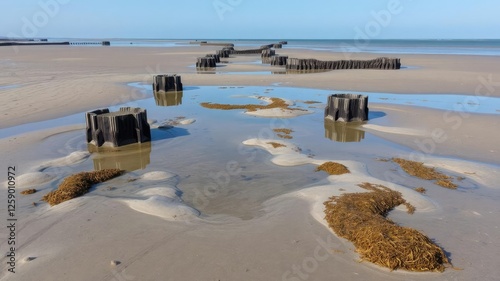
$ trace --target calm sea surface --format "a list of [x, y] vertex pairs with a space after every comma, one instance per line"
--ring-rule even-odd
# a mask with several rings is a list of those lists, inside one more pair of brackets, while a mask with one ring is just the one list
[[[473, 55], [500, 56], [500, 39], [470, 40], [343, 40], [339, 39], [333, 40], [310, 40], [264, 39], [258, 40], [224, 39], [202, 39], [198, 41], [234, 43], [236, 47], [257, 47], [265, 44], [276, 43], [280, 41], [286, 41], [289, 43], [283, 48], [300, 48], [314, 50], [322, 50], [334, 52], [365, 52], [382, 53], [405, 54], [442, 54]], [[189, 40], [181, 39], [177, 40], [157, 39], [79, 39], [55, 38], [48, 41], [97, 41], [110, 40], [112, 46], [133, 47], [164, 47], [197, 46], [189, 43], [197, 40]]]

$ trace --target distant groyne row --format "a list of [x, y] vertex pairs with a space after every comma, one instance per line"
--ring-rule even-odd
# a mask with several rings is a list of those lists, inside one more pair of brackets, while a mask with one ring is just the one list
[[110, 41], [100, 41], [78, 42], [71, 42], [67, 41], [57, 42], [49, 42], [44, 40], [38, 41], [32, 41], [28, 40], [30, 41], [10, 41], [0, 42], [0, 46], [36, 46], [57, 45], [94, 45], [111, 46]]

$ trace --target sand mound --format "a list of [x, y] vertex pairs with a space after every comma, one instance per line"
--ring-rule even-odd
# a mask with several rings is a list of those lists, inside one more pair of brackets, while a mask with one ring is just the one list
[[49, 182], [56, 178], [56, 177], [57, 176], [46, 173], [40, 172], [35, 172], [31, 173], [27, 173], [19, 176], [16, 180], [17, 185], [20, 186], [24, 187], [39, 186]]
[[155, 181], [164, 180], [175, 177], [177, 175], [168, 172], [160, 171], [152, 171], [154, 172], [149, 172], [143, 175], [142, 175], [141, 179], [146, 180]]
[[402, 204], [406, 205], [410, 214], [414, 211], [414, 207], [407, 203], [399, 192], [391, 190], [384, 186], [365, 183], [359, 186], [370, 191], [366, 193], [352, 193], [334, 197], [325, 202], [325, 218], [330, 226], [338, 236], [348, 239], [353, 243], [362, 259], [388, 268], [392, 270], [401, 269], [412, 271], [436, 271], [441, 272], [445, 269], [444, 264], [448, 264], [448, 259], [441, 248], [436, 245], [426, 236], [414, 229], [397, 225], [385, 217], [389, 211]]
[[59, 158], [42, 163], [37, 169], [37, 170], [42, 171], [47, 168], [54, 167], [59, 167], [64, 166], [71, 165], [83, 162], [85, 160], [91, 155], [88, 151], [76, 151], [64, 157]]
[[144, 190], [137, 193], [138, 195], [148, 197], [145, 199], [127, 199], [121, 200], [124, 202], [131, 208], [139, 212], [163, 218], [171, 221], [191, 219], [200, 215], [199, 211], [191, 207], [186, 205], [178, 195], [179, 190], [173, 187], [157, 187]]
[[180, 120], [179, 123], [179, 124], [184, 125], [188, 125], [192, 124], [196, 122], [196, 119], [182, 119], [184, 120]]
[[90, 172], [84, 172], [69, 176], [70, 177], [65, 178], [56, 190], [50, 192], [43, 197], [42, 200], [48, 202], [52, 206], [59, 204], [63, 202], [83, 195], [88, 192], [92, 185], [103, 182], [123, 174], [124, 171], [116, 169], [107, 169], [98, 171]]

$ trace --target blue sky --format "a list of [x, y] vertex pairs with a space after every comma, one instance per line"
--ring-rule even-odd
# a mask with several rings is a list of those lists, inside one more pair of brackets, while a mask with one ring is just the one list
[[458, 0], [356, 0], [352, 1], [322, 0], [179, 0], [145, 0], [141, 1], [109, 0], [0, 0], [0, 36], [42, 37], [106, 38], [223, 39], [227, 38], [250, 39], [354, 39], [366, 36], [372, 39], [459, 39], [478, 38], [499, 39], [500, 29], [500, 0]]

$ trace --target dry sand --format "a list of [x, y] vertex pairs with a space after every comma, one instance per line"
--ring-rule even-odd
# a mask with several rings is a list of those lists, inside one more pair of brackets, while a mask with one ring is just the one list
[[[337, 177], [331, 176], [306, 189], [275, 197], [263, 203], [259, 214], [246, 220], [227, 215], [206, 215], [185, 204], [179, 195], [177, 176], [167, 170], [139, 172], [132, 181], [125, 175], [102, 185], [102, 189], [117, 186], [142, 187], [134, 198], [111, 198], [91, 193], [51, 208], [44, 204], [35, 208], [30, 205], [45, 193], [40, 192], [18, 202], [17, 263], [15, 276], [5, 272], [6, 258], [2, 259], [1, 280], [343, 280], [494, 280], [500, 273], [497, 265], [500, 252], [500, 226], [497, 219], [499, 190], [496, 184], [500, 178], [497, 166], [462, 160], [467, 159], [500, 164], [498, 146], [500, 135], [498, 117], [489, 115], [469, 115], [448, 123], [443, 111], [404, 106], [374, 105], [370, 109], [385, 112], [388, 116], [363, 127], [366, 131], [422, 152], [426, 162], [454, 175], [467, 175], [460, 191], [445, 190], [426, 182], [394, 172], [395, 166], [366, 156], [354, 159], [311, 158], [293, 147], [300, 139], [289, 142], [279, 141], [288, 147], [274, 149], [264, 140], [247, 140], [245, 144], [256, 146], [273, 155], [269, 162], [289, 170], [298, 165], [318, 165], [325, 161], [335, 161], [345, 165], [354, 173]], [[152, 75], [159, 73], [181, 73], [184, 85], [281, 85], [327, 89], [398, 93], [448, 93], [473, 95], [478, 87], [494, 96], [500, 96], [494, 85], [485, 86], [483, 82], [500, 78], [499, 57], [423, 55], [399, 55], [404, 65], [415, 67], [397, 71], [351, 70], [299, 75], [219, 75], [199, 74], [191, 67], [196, 57], [215, 51], [215, 47], [147, 48], [96, 48], [54, 46], [50, 47], [20, 47], [16, 55], [11, 48], [0, 48], [0, 86], [16, 84], [20, 87], [0, 90], [1, 128], [50, 119], [145, 97], [144, 93], [125, 85], [131, 82], [150, 82]], [[337, 237], [326, 227], [322, 217], [322, 203], [328, 196], [358, 190], [356, 186], [361, 180], [384, 184], [403, 192], [406, 199], [417, 207], [416, 215], [410, 216], [398, 209], [391, 213], [391, 218], [402, 225], [415, 227], [435, 239], [450, 254], [453, 264], [465, 270], [449, 269], [443, 274], [392, 272], [358, 261], [351, 244]], [[43, 186], [47, 192], [74, 165], [88, 156], [84, 149], [68, 152], [55, 143], [50, 146], [37, 146], [47, 137], [83, 128], [79, 125], [0, 139], [3, 172], [10, 165], [19, 165], [20, 184]], [[345, 54], [285, 49], [277, 52], [294, 57], [326, 59], [343, 59]], [[268, 66], [229, 64], [220, 71], [270, 71]], [[436, 129], [443, 129], [446, 139], [432, 140]], [[409, 189], [423, 185], [428, 191], [426, 196]], [[374, 58], [375, 54], [357, 54], [350, 58]], [[242, 57], [239, 61], [255, 61], [257, 57]], [[8, 246], [3, 238], [0, 245], [4, 252]], [[4, 203], [7, 192], [5, 188], [0, 197]], [[7, 212], [3, 203], [0, 210], [3, 217]], [[384, 151], [373, 151], [373, 155], [384, 155]], [[423, 150], [418, 143], [427, 144]]]

